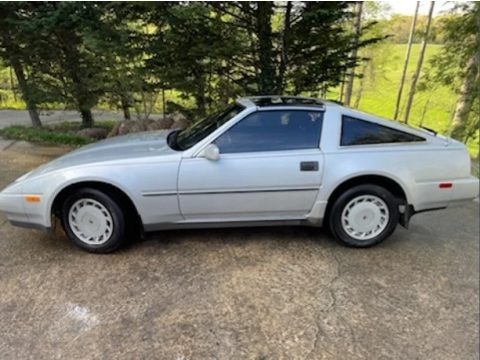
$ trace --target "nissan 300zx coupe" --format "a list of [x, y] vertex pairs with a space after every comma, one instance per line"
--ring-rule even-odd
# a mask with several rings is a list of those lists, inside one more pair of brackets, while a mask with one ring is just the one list
[[108, 139], [79, 149], [42, 166], [21, 177], [0, 193], [0, 207], [13, 225], [51, 230], [59, 219], [68, 237], [77, 245], [90, 252], [103, 253], [114, 251], [128, 240], [147, 232], [169, 229], [269, 225], [328, 225], [334, 237], [344, 244], [353, 247], [369, 247], [382, 241], [393, 233], [398, 223], [407, 227], [411, 216], [419, 212], [442, 209], [459, 202], [474, 199], [479, 193], [479, 180], [470, 175], [470, 156], [462, 143], [426, 130], [409, 127], [344, 107], [336, 103], [312, 98], [276, 96], [242, 98], [223, 111], [198, 122], [184, 129], [143, 133]]

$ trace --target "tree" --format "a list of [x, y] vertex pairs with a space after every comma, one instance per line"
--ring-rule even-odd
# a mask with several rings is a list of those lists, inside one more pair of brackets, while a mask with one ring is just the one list
[[[90, 46], [101, 60], [104, 65], [102, 70], [104, 85], [103, 95], [113, 107], [122, 110], [125, 120], [132, 120], [130, 109], [136, 105], [135, 98], [136, 93], [141, 93], [145, 90], [147, 74], [144, 68], [145, 47], [148, 37], [145, 21], [148, 16], [150, 7], [146, 4], [140, 4], [125, 2], [104, 2], [99, 4], [102, 13], [101, 20], [94, 31], [90, 31], [89, 40]], [[143, 96], [144, 99], [149, 96]], [[144, 108], [144, 117], [146, 112]]]
[[344, 73], [357, 66], [360, 60], [355, 49], [359, 49], [379, 41], [382, 38], [374, 37], [367, 37], [362, 39], [361, 36], [373, 23], [361, 28], [358, 39], [356, 34], [346, 30], [348, 24], [354, 15], [351, 11], [351, 5], [346, 2], [305, 2], [303, 7], [294, 8], [289, 47], [287, 51], [289, 59], [289, 65], [287, 72], [289, 78], [287, 84], [292, 87], [286, 91], [294, 93], [309, 92], [315, 95], [317, 92], [325, 93], [328, 88], [336, 86], [342, 82]]
[[19, 3], [12, 3], [0, 2], [0, 58], [3, 58], [6, 63], [12, 67], [17, 78], [19, 87], [33, 126], [36, 127], [41, 127], [42, 125], [37, 109], [37, 102], [35, 98], [35, 88], [30, 78], [26, 76], [25, 65], [25, 59], [29, 59], [28, 49], [25, 48], [24, 28], [26, 24], [21, 21], [21, 17], [18, 13]]
[[[468, 118], [473, 105], [474, 100], [479, 97], [480, 73], [480, 47], [471, 57], [468, 61], [463, 82], [460, 91], [460, 95], [456, 105], [454, 116], [452, 121], [451, 136], [464, 141], [469, 139], [465, 137], [467, 133]], [[478, 127], [478, 120], [477, 122], [477, 129]]]
[[[356, 59], [357, 57], [358, 46], [357, 45], [360, 39], [361, 31], [361, 22], [362, 14], [363, 2], [356, 2], [356, 12], [354, 26], [354, 37], [353, 39], [355, 46], [353, 47], [351, 56]], [[345, 103], [347, 106], [350, 105], [353, 88], [353, 84], [355, 75], [355, 68], [352, 68], [347, 75], [347, 79], [345, 91]]]
[[81, 114], [83, 127], [93, 127], [92, 107], [96, 105], [100, 97], [105, 91], [104, 69], [108, 65], [103, 62], [102, 51], [96, 44], [98, 38], [105, 35], [103, 24], [105, 14], [104, 7], [97, 3], [90, 4], [67, 2], [39, 2], [35, 3], [21, 2], [15, 9], [21, 36], [24, 41], [22, 45], [28, 55], [23, 57], [23, 66], [28, 68], [31, 83], [35, 85], [37, 103], [61, 102], [75, 107]]
[[410, 112], [414, 97], [416, 89], [416, 85], [419, 78], [428, 41], [429, 31], [433, 13], [434, 6], [435, 2], [431, 0], [431, 3], [428, 16], [427, 21], [423, 35], [422, 43], [420, 53], [415, 72], [412, 79], [410, 90], [408, 95], [404, 117], [404, 123], [408, 123]]
[[[364, 47], [358, 52], [361, 63], [360, 70], [356, 75], [359, 79], [358, 86], [355, 87], [355, 101], [353, 105], [354, 108], [359, 108], [362, 97], [365, 89], [374, 85], [377, 79], [385, 77], [388, 71], [387, 69], [391, 63], [391, 45], [383, 41], [379, 41]], [[364, 2], [362, 13], [362, 22], [366, 23], [362, 32], [362, 36], [366, 38], [375, 38], [384, 40], [390, 37], [389, 32], [390, 29], [384, 25], [381, 21], [391, 9], [389, 3], [373, 2]]]
[[104, 7], [97, 3], [87, 5], [80, 2], [64, 2], [52, 3], [42, 2], [35, 6], [30, 20], [31, 30], [39, 34], [40, 41], [36, 44], [38, 59], [32, 65], [33, 70], [40, 74], [49, 95], [76, 107], [81, 114], [83, 127], [91, 127], [94, 123], [92, 110], [105, 90], [105, 83], [104, 70], [106, 65], [103, 61], [103, 49], [99, 49], [97, 39], [105, 35], [103, 25]]
[[256, 33], [258, 37], [259, 55], [259, 68], [260, 72], [259, 81], [259, 92], [263, 94], [271, 94], [275, 92], [275, 78], [274, 67], [272, 59], [273, 48], [272, 29], [273, 2], [269, 1], [257, 2], [256, 11]]
[[406, 74], [409, 62], [414, 35], [420, 3], [420, 1], [417, 1], [416, 5], [413, 19], [411, 23], [409, 34], [407, 47], [402, 72], [399, 88], [397, 95], [397, 97], [393, 119], [397, 119], [398, 118], [401, 100], [403, 90], [405, 82]]
[[159, 74], [157, 84], [161, 89], [168, 88], [174, 88], [179, 90], [187, 96], [191, 96], [195, 99], [197, 114], [203, 116], [216, 92], [213, 85], [223, 76], [230, 76], [228, 68], [241, 53], [242, 48], [238, 40], [236, 31], [227, 27], [217, 14], [211, 11], [212, 9], [200, 3], [193, 3], [187, 4], [179, 3], [167, 7], [155, 15], [158, 23], [156, 31], [152, 37], [148, 51], [151, 55], [150, 59], [146, 61], [146, 67]]
[[288, 2], [284, 3], [266, 2], [231, 2], [213, 5], [224, 15], [228, 16], [227, 25], [241, 30], [250, 41], [249, 54], [240, 59], [240, 65], [245, 79], [253, 80], [253, 86], [258, 94], [275, 93], [291, 93], [295, 94], [307, 92], [314, 94], [325, 91], [328, 87], [335, 86], [341, 83], [345, 71], [358, 65], [358, 56], [351, 56], [354, 50], [380, 40], [372, 38], [355, 41], [355, 35], [345, 29], [353, 16], [349, 2]]
[[442, 19], [443, 37], [445, 44], [442, 49], [431, 61], [431, 68], [425, 80], [426, 83], [437, 83], [449, 86], [459, 94], [451, 125], [451, 136], [461, 141], [465, 141], [474, 136], [478, 136], [478, 129], [480, 125], [479, 113], [475, 114], [473, 108], [479, 108], [480, 102], [480, 3], [461, 3], [455, 7], [456, 13]]

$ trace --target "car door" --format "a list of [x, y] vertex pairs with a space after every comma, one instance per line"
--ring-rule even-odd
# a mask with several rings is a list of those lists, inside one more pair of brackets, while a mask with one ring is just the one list
[[183, 158], [180, 166], [178, 189], [181, 211], [186, 221], [238, 221], [259, 220], [302, 219], [310, 212], [317, 196], [322, 178], [323, 158], [319, 145], [324, 112], [313, 110], [291, 110], [260, 110], [248, 115], [215, 139], [214, 143], [219, 147], [220, 157], [215, 161], [203, 157]]

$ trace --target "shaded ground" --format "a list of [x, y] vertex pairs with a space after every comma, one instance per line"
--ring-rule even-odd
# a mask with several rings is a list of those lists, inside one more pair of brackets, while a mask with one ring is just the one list
[[[113, 255], [101, 256], [81, 252], [62, 236], [50, 237], [39, 232], [12, 228], [0, 214], [0, 358], [45, 359], [57, 358], [198, 359], [478, 359], [479, 299], [479, 245], [478, 202], [470, 202], [459, 208], [414, 216], [409, 232], [400, 227], [388, 241], [372, 249], [358, 250], [345, 248], [335, 243], [326, 231], [307, 228], [286, 227], [162, 232]], [[35, 166], [66, 151], [62, 148], [32, 146], [25, 143], [0, 143], [0, 166], [0, 188]]]

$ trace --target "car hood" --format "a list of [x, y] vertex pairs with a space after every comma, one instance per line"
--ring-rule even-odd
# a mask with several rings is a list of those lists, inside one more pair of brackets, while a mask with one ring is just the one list
[[29, 178], [51, 172], [71, 167], [79, 166], [118, 160], [129, 160], [148, 157], [179, 154], [167, 145], [167, 137], [171, 130], [162, 130], [160, 131], [138, 133], [107, 139], [81, 148], [65, 155], [34, 170], [23, 178]]

